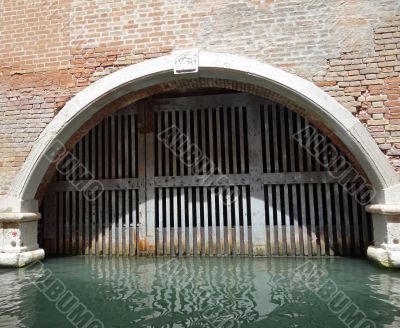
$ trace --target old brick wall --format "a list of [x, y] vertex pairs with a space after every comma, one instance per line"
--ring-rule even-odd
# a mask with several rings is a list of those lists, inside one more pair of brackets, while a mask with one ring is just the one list
[[311, 80], [338, 100], [366, 125], [384, 153], [388, 156], [394, 166], [400, 171], [400, 0], [288, 0], [160, 0], [93, 0], [89, 1], [67, 0], [0, 0], [0, 195], [6, 194], [12, 181], [41, 131], [70, 98], [92, 82], [125, 66], [165, 54], [176, 48], [198, 47], [205, 50], [226, 52], [258, 59], [284, 69]]

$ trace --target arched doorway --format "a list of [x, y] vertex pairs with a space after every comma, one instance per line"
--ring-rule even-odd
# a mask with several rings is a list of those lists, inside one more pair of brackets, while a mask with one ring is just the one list
[[[319, 128], [342, 150], [349, 159], [368, 179], [376, 193], [376, 197], [371, 201], [375, 204], [371, 209], [374, 213], [374, 223], [381, 225], [379, 235], [375, 235], [375, 244], [379, 249], [379, 255], [388, 258], [389, 254], [398, 254], [393, 247], [396, 237], [388, 240], [385, 228], [392, 224], [393, 219], [399, 212], [396, 206], [399, 202], [399, 178], [360, 122], [338, 103], [313, 84], [299, 77], [262, 63], [237, 56], [200, 51], [186, 50], [171, 55], [154, 59], [125, 68], [102, 79], [75, 96], [45, 129], [35, 144], [12, 187], [8, 198], [2, 200], [1, 208], [4, 222], [19, 220], [12, 228], [19, 231], [13, 250], [2, 254], [0, 258], [8, 258], [5, 262], [22, 266], [36, 257], [43, 257], [44, 253], [36, 250], [36, 221], [41, 216], [37, 213], [38, 204], [55, 172], [54, 160], [60, 151], [60, 143], [69, 150], [93, 127], [107, 116], [132, 103], [144, 98], [170, 90], [190, 87], [193, 82], [245, 92], [272, 100], [302, 115]], [[156, 238], [146, 226], [146, 240]], [[260, 246], [252, 235], [253, 248]], [[2, 242], [8, 244], [9, 239]], [[383, 220], [377, 220], [383, 215]], [[390, 220], [385, 217], [391, 216]]]
[[366, 190], [361, 177], [349, 176], [344, 179], [341, 171], [347, 169], [338, 158], [348, 161], [326, 136], [302, 116], [275, 102], [249, 94], [220, 89], [202, 88], [189, 92], [169, 92], [139, 101], [109, 116], [82, 138], [57, 166], [57, 173], [47, 192], [44, 202], [41, 235], [41, 243], [47, 254], [134, 255], [148, 254], [165, 255], [212, 255], [323, 256], [352, 255], [364, 255], [371, 239], [370, 219], [364, 207], [370, 199], [362, 199]]

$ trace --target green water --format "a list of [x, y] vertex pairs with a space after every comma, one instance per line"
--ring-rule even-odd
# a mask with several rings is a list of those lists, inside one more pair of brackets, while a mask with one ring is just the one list
[[0, 327], [121, 327], [324, 327], [346, 327], [346, 320], [349, 327], [400, 327], [400, 271], [382, 269], [365, 260], [359, 259], [317, 259], [309, 262], [305, 259], [278, 258], [274, 259], [234, 258], [187, 258], [181, 259], [159, 258], [118, 258], [67, 257], [50, 259], [25, 269], [0, 269]]

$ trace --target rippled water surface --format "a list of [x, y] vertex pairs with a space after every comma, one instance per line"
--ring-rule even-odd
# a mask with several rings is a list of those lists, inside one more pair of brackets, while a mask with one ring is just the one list
[[[50, 259], [25, 269], [0, 269], [0, 327], [74, 327], [73, 321], [80, 327], [133, 327], [346, 327], [343, 320], [354, 326], [359, 323], [363, 327], [400, 327], [400, 272], [382, 269], [363, 259], [341, 259], [315, 260], [278, 258], [274, 259], [234, 258], [188, 258], [180, 259], [158, 258], [115, 258], [68, 257]], [[351, 307], [348, 313], [340, 312], [345, 308], [344, 303]]]

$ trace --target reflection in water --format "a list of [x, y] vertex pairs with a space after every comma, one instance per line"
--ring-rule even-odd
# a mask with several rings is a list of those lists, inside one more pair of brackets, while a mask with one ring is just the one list
[[[239, 258], [121, 258], [70, 257], [49, 259], [44, 262], [46, 268], [52, 270], [54, 277], [58, 278], [108, 327], [298, 327], [346, 327], [314, 293], [303, 286], [293, 283], [292, 272], [307, 260], [296, 258], [277, 258], [271, 259]], [[362, 311], [380, 327], [400, 327], [400, 276], [397, 271], [391, 271], [379, 268], [366, 261], [357, 259], [319, 259], [314, 261]], [[56, 310], [55, 304], [48, 301], [32, 283], [41, 274], [33, 268], [25, 270], [0, 269], [0, 327], [72, 327], [65, 317]]]

